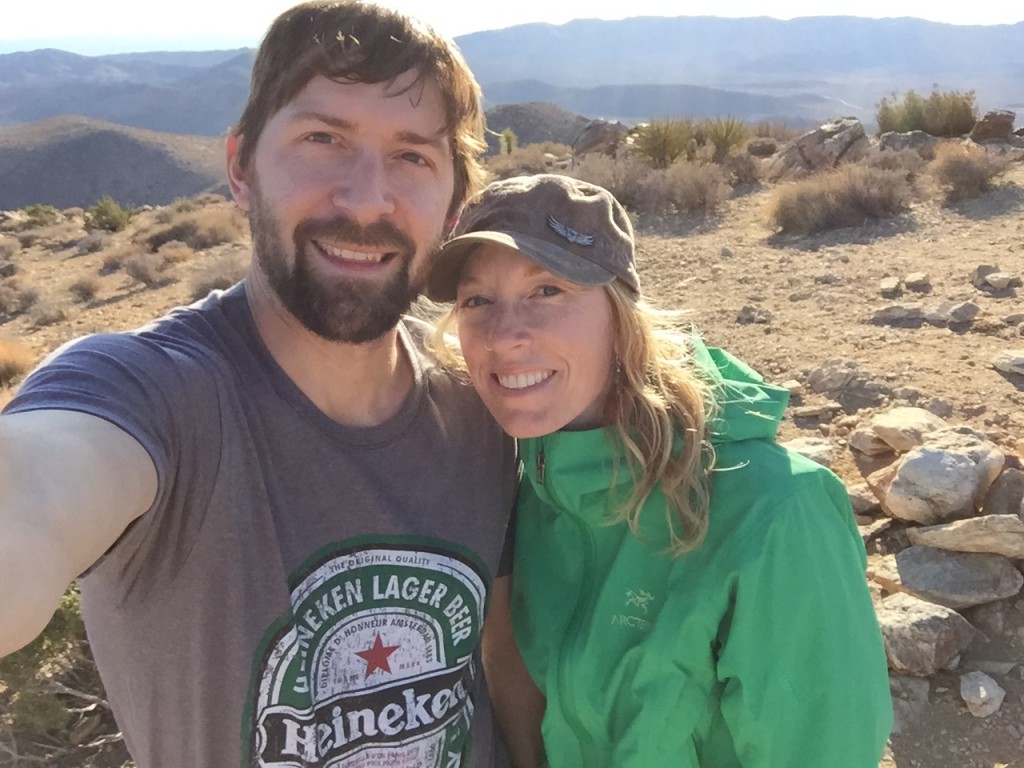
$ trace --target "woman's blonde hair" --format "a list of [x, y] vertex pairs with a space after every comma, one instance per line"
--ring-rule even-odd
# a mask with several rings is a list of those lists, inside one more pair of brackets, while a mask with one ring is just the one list
[[[627, 468], [632, 475], [631, 492], [623, 499], [614, 494], [619, 467], [614, 469], [610, 484], [612, 497], [610, 522], [626, 521], [634, 535], [638, 535], [641, 513], [652, 492], [659, 486], [665, 497], [665, 519], [668, 526], [671, 556], [678, 556], [697, 547], [706, 535], [710, 502], [710, 475], [714, 462], [714, 450], [709, 438], [709, 424], [716, 406], [710, 379], [694, 364], [689, 337], [678, 329], [679, 313], [657, 310], [638, 298], [618, 279], [605, 287], [615, 318], [616, 377], [605, 415], [608, 428], [623, 447]], [[438, 320], [430, 344], [441, 363], [451, 370], [465, 373], [465, 367], [453, 333], [457, 320], [457, 308], [453, 308]]]

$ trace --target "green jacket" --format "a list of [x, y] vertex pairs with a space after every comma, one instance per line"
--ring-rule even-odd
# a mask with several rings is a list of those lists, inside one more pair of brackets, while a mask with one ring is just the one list
[[641, 518], [641, 541], [623, 524], [608, 525], [606, 507], [615, 452], [606, 430], [565, 432], [520, 442], [526, 473], [518, 510], [512, 609], [516, 637], [530, 673], [548, 699], [542, 730], [549, 764], [555, 768], [682, 768], [877, 768], [893, 720], [886, 660], [864, 575], [866, 560], [843, 484], [832, 472], [778, 446], [772, 441], [789, 396], [722, 351], [698, 347], [697, 360], [719, 376], [719, 416], [712, 426], [717, 454], [707, 537], [698, 549], [675, 560], [668, 556], [663, 495], [652, 496]]

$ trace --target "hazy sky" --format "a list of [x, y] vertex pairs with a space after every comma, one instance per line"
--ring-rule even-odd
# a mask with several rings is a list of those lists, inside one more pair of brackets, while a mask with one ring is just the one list
[[[279, 12], [293, 4], [293, 0], [172, 0], [160, 4], [135, 0], [11, 0], [0, 12], [0, 53], [44, 47], [58, 47], [85, 54], [93, 54], [142, 50], [194, 50], [256, 46], [263, 31]], [[684, 16], [680, 0], [512, 0], [384, 0], [388, 4], [416, 15], [450, 36], [532, 22], [562, 23], [575, 18], [621, 19], [627, 16]], [[847, 15], [867, 17], [907, 16], [954, 24], [1013, 24], [1024, 20], [1024, 2], [946, 3], [924, 0], [774, 0], [765, 14], [765, 3], [748, 0], [727, 0], [713, 5], [711, 15], [737, 17], [768, 15], [782, 19], [812, 15]]]

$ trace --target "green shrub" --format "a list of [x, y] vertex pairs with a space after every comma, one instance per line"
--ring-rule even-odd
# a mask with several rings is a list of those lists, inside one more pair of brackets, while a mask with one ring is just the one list
[[955, 91], [945, 92], [935, 91], [926, 99], [910, 89], [900, 101], [894, 93], [891, 97], [883, 97], [877, 105], [876, 118], [880, 134], [890, 131], [901, 132], [920, 130], [938, 137], [957, 137], [967, 133], [972, 129], [977, 119], [977, 109], [974, 91], [960, 92]]
[[975, 144], [942, 143], [936, 149], [935, 158], [928, 166], [928, 171], [946, 191], [946, 202], [951, 203], [964, 199], [975, 198], [992, 189], [994, 179], [1006, 170], [1008, 161], [1004, 156], [993, 156]]
[[744, 123], [738, 119], [731, 117], [709, 119], [703, 122], [701, 127], [708, 143], [715, 149], [712, 158], [713, 162], [722, 163], [731, 152], [739, 147], [745, 142], [749, 135], [748, 130]]
[[688, 159], [693, 159], [699, 145], [697, 129], [692, 121], [687, 119], [661, 119], [637, 126], [632, 133], [632, 146], [634, 151], [655, 169], [666, 169], [681, 156], [686, 155]]
[[846, 165], [833, 172], [812, 176], [779, 188], [769, 203], [769, 218], [781, 233], [808, 234], [840, 228], [860, 225], [872, 218], [890, 217], [907, 209], [912, 199], [913, 189], [902, 171], [880, 169], [862, 165]]
[[515, 150], [518, 145], [518, 140], [514, 131], [510, 128], [506, 128], [500, 132], [500, 136], [501, 154], [510, 154]]
[[132, 219], [134, 212], [130, 207], [123, 207], [112, 198], [108, 196], [104, 196], [93, 206], [86, 211], [84, 221], [87, 229], [98, 229], [113, 232], [118, 232], [124, 230]]
[[61, 211], [52, 205], [42, 204], [35, 204], [26, 206], [21, 209], [27, 217], [26, 227], [34, 227], [51, 226], [61, 221], [63, 217]]

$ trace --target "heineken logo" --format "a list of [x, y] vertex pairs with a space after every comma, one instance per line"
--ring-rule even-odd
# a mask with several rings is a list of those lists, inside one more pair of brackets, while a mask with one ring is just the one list
[[474, 659], [483, 619], [485, 585], [476, 566], [450, 553], [376, 544], [331, 551], [310, 563], [291, 591], [292, 611], [264, 641], [247, 731], [251, 766], [321, 766], [328, 768], [383, 765], [409, 767], [427, 765], [459, 767], [466, 752], [476, 686]]

